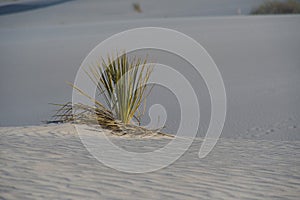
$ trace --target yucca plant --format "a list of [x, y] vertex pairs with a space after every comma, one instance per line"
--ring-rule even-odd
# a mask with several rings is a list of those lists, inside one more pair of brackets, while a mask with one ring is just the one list
[[[84, 91], [72, 84], [69, 84], [81, 94], [85, 96], [94, 103], [94, 106], [85, 105], [80, 103], [75, 104], [75, 105], [70, 102], [63, 104], [53, 104], [60, 107], [54, 116], [52, 116], [56, 119], [47, 123], [70, 122], [89, 124], [99, 124], [103, 128], [111, 130], [113, 134], [120, 136], [125, 135], [136, 137], [144, 137], [160, 135], [173, 138], [174, 136], [160, 132], [161, 127], [155, 130], [150, 130], [132, 123], [135, 119], [140, 126], [140, 120], [145, 111], [146, 99], [150, 93], [152, 88], [147, 89], [147, 84], [154, 67], [155, 66], [147, 64], [147, 58], [143, 59], [134, 57], [131, 60], [125, 52], [120, 56], [115, 57], [112, 55], [107, 57], [107, 62], [102, 58], [101, 63], [99, 62], [86, 68], [85, 72], [89, 78], [93, 81], [97, 88], [101, 97], [105, 100], [106, 107], [96, 98], [91, 97]], [[143, 109], [140, 110], [143, 103], [144, 103]]]
[[131, 60], [125, 52], [120, 56], [117, 55], [116, 59], [113, 55], [107, 55], [107, 62], [103, 58], [101, 63], [97, 62], [97, 64], [89, 67], [85, 72], [96, 85], [108, 108], [113, 114], [115, 118], [126, 124], [131, 123], [134, 119], [140, 122], [140, 119], [144, 112], [144, 111], [139, 110], [143, 102], [146, 103], [146, 98], [149, 94], [151, 90], [147, 90], [147, 83], [154, 67], [147, 64], [147, 58], [143, 59], [134, 57]]
[[[80, 93], [90, 99], [96, 105], [92, 107], [80, 104], [73, 105], [69, 102], [65, 104], [57, 104], [60, 108], [54, 116], [57, 119], [62, 122], [68, 122], [72, 121], [83, 122], [85, 123], [94, 121], [107, 128], [114, 129], [113, 127], [117, 124], [123, 123], [124, 125], [132, 123], [135, 119], [140, 125], [140, 120], [145, 111], [146, 99], [152, 88], [147, 89], [147, 83], [153, 70], [153, 65], [147, 64], [147, 58], [144, 59], [135, 57], [130, 59], [128, 55], [124, 52], [120, 57], [117, 53], [116, 59], [113, 55], [108, 55], [106, 62], [102, 57], [101, 62], [97, 62], [93, 65], [91, 65], [84, 70], [87, 76], [91, 79], [98, 89], [100, 96], [104, 99], [106, 106], [96, 99], [87, 95], [86, 93], [76, 86], [72, 84], [69, 84]], [[141, 109], [143, 102], [144, 106], [142, 110]]]

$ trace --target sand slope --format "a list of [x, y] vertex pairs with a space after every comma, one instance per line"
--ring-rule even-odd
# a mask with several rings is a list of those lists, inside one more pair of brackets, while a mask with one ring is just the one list
[[[300, 30], [300, 16], [272, 16], [244, 17], [239, 17], [149, 19], [93, 23], [61, 26], [36, 27], [8, 29], [0, 27], [0, 54], [1, 70], [0, 89], [1, 93], [0, 106], [0, 126], [40, 124], [42, 120], [48, 120], [53, 113], [54, 107], [47, 103], [58, 103], [70, 101], [72, 89], [64, 82], [73, 81], [80, 64], [88, 52], [97, 44], [113, 34], [135, 27], [152, 26], [171, 28], [187, 34], [195, 39], [205, 47], [217, 64], [223, 76], [228, 100], [228, 110], [225, 126], [222, 137], [254, 138], [284, 140], [300, 140], [300, 114], [300, 94], [299, 90], [300, 78], [300, 62], [299, 58], [300, 44], [299, 34]], [[155, 54], [158, 61], [178, 69], [183, 68], [191, 84], [195, 85], [201, 108], [201, 129], [199, 134], [203, 136], [207, 127], [210, 113], [209, 97], [205, 85], [199, 76], [188, 70], [190, 66], [164, 54], [163, 55]], [[166, 125], [171, 129], [164, 132], [173, 132], [179, 120], [178, 105], [169, 100], [175, 97], [165, 96], [154, 91], [147, 103], [166, 103], [169, 118]]]
[[[234, 140], [224, 139], [220, 140], [214, 150], [205, 159], [199, 160], [197, 155], [201, 142], [197, 139], [188, 151], [178, 160], [170, 166], [154, 173], [138, 174], [126, 174], [106, 167], [91, 156], [83, 146], [73, 126], [68, 124], [58, 126], [7, 128], [0, 128], [1, 169], [0, 173], [1, 181], [0, 185], [1, 197], [5, 199], [129, 199], [139, 199], [143, 198], [150, 199], [298, 199], [299, 195], [300, 175], [300, 164], [299, 141], [291, 141], [281, 142], [277, 141]], [[125, 142], [134, 151], [135, 140], [130, 139]], [[160, 143], [156, 141], [152, 144], [158, 147]], [[126, 144], [122, 147], [126, 149]], [[136, 150], [141, 148], [136, 146]]]
[[[228, 99], [228, 110], [224, 130], [216, 147], [205, 159], [199, 160], [198, 153], [201, 143], [201, 137], [197, 139], [188, 151], [172, 165], [156, 172], [136, 175], [118, 172], [103, 165], [90, 155], [81, 142], [72, 125], [17, 127], [0, 127], [0, 199], [298, 199], [300, 188], [300, 67], [300, 19], [300, 15], [273, 16], [197, 17], [212, 15], [235, 15], [239, 7], [244, 14], [264, 0], [208, 0], [198, 1], [166, 0], [140, 1], [143, 13], [139, 14], [133, 11], [131, 0], [117, 1], [90, 1], [75, 1], [11, 15], [0, 15], [0, 126], [16, 126], [38, 124], [43, 120], [49, 120], [55, 108], [47, 104], [70, 101], [72, 89], [66, 85], [65, 81], [72, 82], [82, 61], [94, 46], [111, 35], [131, 28], [154, 26], [175, 29], [191, 36], [205, 47], [217, 64], [223, 76]], [[169, 55], [156, 54], [158, 60], [175, 68], [183, 68], [192, 84], [196, 86], [196, 92], [200, 100], [201, 116], [199, 136], [204, 136], [210, 117], [209, 100], [205, 85], [199, 76], [187, 70], [189, 66]], [[112, 142], [130, 151], [143, 152], [159, 148], [168, 143], [169, 139], [139, 140], [113, 137]], [[158, 92], [147, 101], [150, 105], [158, 99], [168, 107], [167, 133], [176, 131], [178, 120], [177, 104], [171, 102], [169, 96], [163, 96]]]

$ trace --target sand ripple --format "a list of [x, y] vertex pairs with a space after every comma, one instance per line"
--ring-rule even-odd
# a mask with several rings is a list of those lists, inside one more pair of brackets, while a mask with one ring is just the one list
[[[206, 158], [199, 160], [197, 156], [201, 141], [197, 139], [188, 151], [172, 165], [153, 173], [139, 174], [122, 173], [104, 166], [91, 156], [83, 146], [72, 125], [61, 125], [56, 126], [13, 128], [0, 128], [1, 139], [0, 144], [0, 175], [1, 179], [0, 188], [0, 197], [4, 199], [297, 199], [300, 195], [300, 141], [233, 140], [221, 139], [213, 151]], [[130, 150], [134, 150], [134, 139], [123, 140], [123, 145], [133, 144]], [[160, 142], [156, 140], [151, 140], [152, 147], [156, 143], [158, 147], [166, 141]], [[135, 147], [140, 148], [141, 142]]]

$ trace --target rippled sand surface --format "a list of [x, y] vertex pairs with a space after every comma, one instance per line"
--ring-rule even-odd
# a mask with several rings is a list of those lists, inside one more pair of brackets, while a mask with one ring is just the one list
[[[298, 199], [300, 195], [300, 141], [277, 141], [233, 139], [220, 139], [213, 151], [205, 158], [200, 160], [197, 155], [202, 141], [198, 138], [183, 156], [170, 166], [152, 173], [136, 174], [123, 173], [107, 167], [98, 161], [85, 149], [72, 125], [67, 125], [11, 128], [0, 128], [1, 139], [0, 144], [0, 195], [1, 199], [282, 199]], [[143, 147], [150, 149], [154, 147], [160, 147], [166, 144], [166, 139], [144, 140], [114, 138], [113, 142], [125, 148], [130, 147], [130, 151], [139, 150]], [[150, 141], [151, 145], [145, 147]]]

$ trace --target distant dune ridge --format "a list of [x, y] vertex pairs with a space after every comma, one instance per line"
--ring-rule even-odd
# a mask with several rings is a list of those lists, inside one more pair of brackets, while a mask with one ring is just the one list
[[61, 3], [67, 2], [73, 0], [22, 0], [24, 1], [20, 0], [13, 0], [9, 1], [5, 1], [1, 2], [0, 0], [0, 15], [11, 14], [21, 12], [28, 11], [36, 9], [43, 8]]

